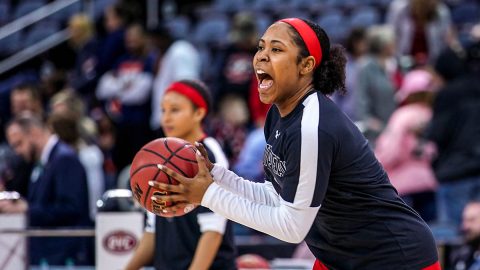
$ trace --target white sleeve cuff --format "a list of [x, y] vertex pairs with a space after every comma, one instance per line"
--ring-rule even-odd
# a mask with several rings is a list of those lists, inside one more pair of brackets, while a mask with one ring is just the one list
[[209, 231], [211, 231], [219, 233], [223, 235], [225, 231], [227, 222], [227, 219], [215, 213], [211, 212], [206, 212], [208, 213], [201, 213], [197, 215], [197, 219], [198, 223], [200, 226], [200, 231], [203, 233]]
[[214, 198], [214, 195], [216, 192], [220, 187], [217, 183], [213, 182], [207, 189], [202, 199], [201, 204], [203, 206], [208, 207], [209, 202]]

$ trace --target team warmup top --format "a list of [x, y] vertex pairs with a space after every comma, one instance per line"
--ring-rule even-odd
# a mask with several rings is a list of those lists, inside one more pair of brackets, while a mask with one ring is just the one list
[[[265, 183], [255, 183], [243, 180], [232, 172], [215, 165], [212, 171], [214, 180], [205, 193], [202, 204], [225, 217], [273, 236], [285, 241], [297, 243], [305, 240], [313, 254], [330, 269], [396, 269], [421, 269], [437, 262], [438, 258], [435, 244], [431, 231], [419, 215], [401, 200], [382, 167], [375, 157], [363, 135], [344, 113], [327, 97], [321, 93], [312, 91], [301, 100], [294, 110], [285, 117], [281, 117], [276, 106], [272, 106], [267, 116], [265, 127], [266, 147], [264, 155]], [[244, 197], [234, 196], [234, 192]]]

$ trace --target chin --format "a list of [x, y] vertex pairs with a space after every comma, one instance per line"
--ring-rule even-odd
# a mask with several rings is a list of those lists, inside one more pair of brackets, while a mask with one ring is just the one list
[[273, 100], [272, 99], [267, 97], [262, 97], [264, 96], [260, 95], [259, 98], [262, 103], [267, 104], [273, 104]]

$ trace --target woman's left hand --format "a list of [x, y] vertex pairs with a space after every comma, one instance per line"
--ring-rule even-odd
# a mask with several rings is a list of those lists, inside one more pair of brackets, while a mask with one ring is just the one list
[[183, 207], [185, 203], [189, 204], [200, 205], [204, 194], [212, 182], [214, 181], [206, 165], [204, 158], [198, 150], [196, 156], [198, 167], [198, 172], [196, 176], [192, 178], [186, 177], [178, 173], [163, 165], [158, 164], [158, 168], [179, 182], [179, 185], [172, 185], [153, 181], [149, 181], [149, 185], [160, 191], [167, 191], [169, 195], [154, 195], [150, 198], [156, 201], [157, 204], [172, 204], [162, 208], [162, 212], [166, 215], [180, 211]]

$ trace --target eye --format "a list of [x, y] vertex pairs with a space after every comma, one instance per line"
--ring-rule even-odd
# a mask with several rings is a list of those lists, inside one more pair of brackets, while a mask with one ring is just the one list
[[265, 48], [263, 46], [259, 45], [257, 45], [257, 51], [261, 51]]
[[281, 52], [282, 50], [278, 48], [274, 48], [276, 47], [272, 48], [272, 51], [275, 52]]

